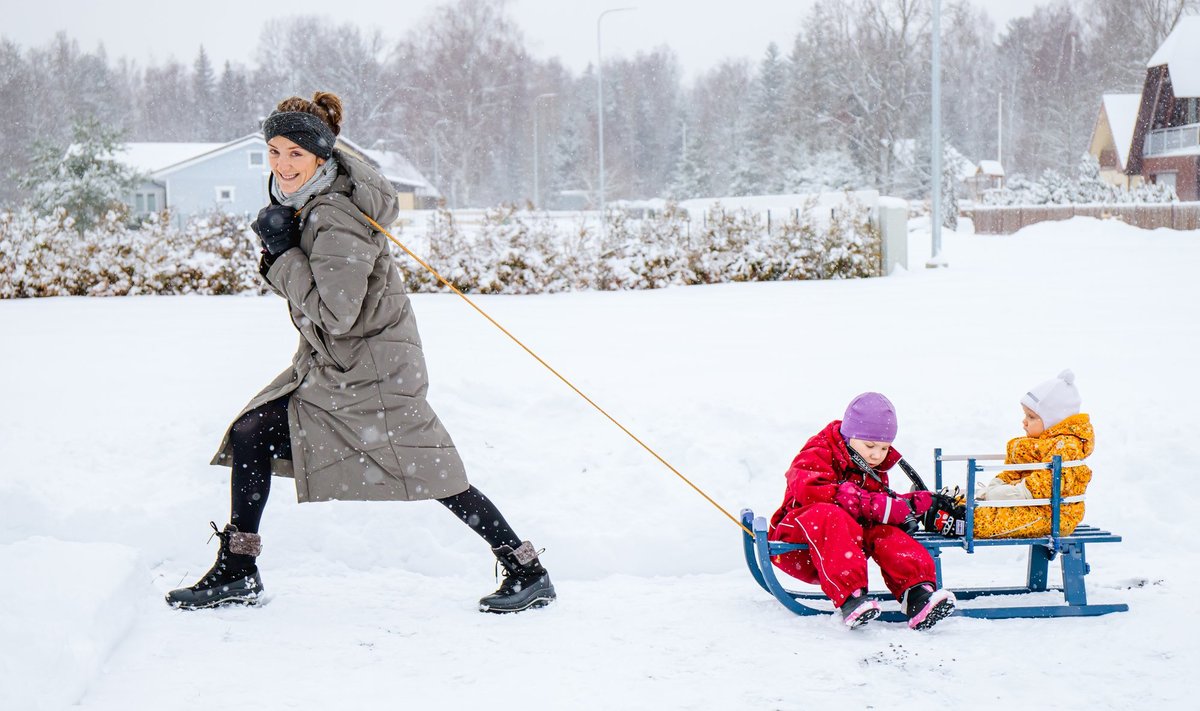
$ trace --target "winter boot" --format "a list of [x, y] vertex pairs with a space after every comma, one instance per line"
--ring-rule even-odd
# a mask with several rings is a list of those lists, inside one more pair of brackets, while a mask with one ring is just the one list
[[849, 596], [840, 607], [843, 623], [848, 627], [852, 629], [860, 627], [876, 617], [881, 613], [881, 609], [877, 601], [869, 598], [866, 589], [857, 589]]
[[955, 609], [956, 599], [953, 593], [948, 590], [942, 589], [935, 590], [931, 583], [921, 583], [906, 590], [902, 599], [902, 605], [909, 620], [910, 629], [922, 630], [929, 629], [941, 620], [951, 615]]
[[480, 611], [496, 613], [518, 612], [530, 608], [543, 607], [556, 599], [555, 590], [547, 572], [538, 559], [538, 553], [529, 541], [524, 541], [517, 549], [504, 545], [492, 549], [498, 565], [504, 568], [504, 579], [498, 591], [479, 600]]
[[235, 525], [228, 524], [223, 531], [218, 530], [214, 522], [209, 522], [221, 543], [216, 562], [204, 577], [193, 586], [170, 591], [166, 596], [167, 604], [179, 609], [201, 609], [227, 604], [256, 604], [263, 593], [263, 586], [256, 564], [256, 557], [261, 553], [261, 539], [258, 534], [239, 532]]

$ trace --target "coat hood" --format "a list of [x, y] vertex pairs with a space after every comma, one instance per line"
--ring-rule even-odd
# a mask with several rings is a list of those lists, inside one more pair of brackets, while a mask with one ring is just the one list
[[1080, 413], [1068, 417], [1042, 433], [1037, 439], [1050, 439], [1063, 436], [1071, 436], [1080, 440], [1084, 456], [1090, 456], [1094, 449], [1094, 431], [1088, 415], [1084, 413]]
[[[335, 148], [332, 153], [339, 165], [339, 174], [326, 191], [318, 195], [305, 206], [303, 211], [305, 215], [319, 204], [328, 204], [336, 206], [365, 225], [369, 226], [363, 214], [385, 227], [394, 222], [399, 213], [399, 204], [394, 187], [374, 168], [354, 155], [344, 150]], [[346, 197], [357, 211], [349, 209], [339, 197]]]

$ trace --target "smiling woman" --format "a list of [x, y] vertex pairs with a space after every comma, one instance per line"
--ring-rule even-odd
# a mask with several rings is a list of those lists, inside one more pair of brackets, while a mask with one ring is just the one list
[[271, 204], [263, 208], [252, 226], [264, 245], [259, 269], [272, 290], [287, 300], [291, 319], [301, 337], [291, 365], [246, 405], [229, 428], [212, 463], [231, 467], [231, 522], [216, 534], [222, 542], [215, 566], [195, 585], [171, 591], [166, 598], [172, 606], [189, 609], [258, 601], [264, 588], [255, 561], [261, 550], [259, 527], [273, 475], [293, 477], [300, 502], [340, 500], [410, 501], [433, 499], [444, 505], [488, 542], [507, 576], [498, 591], [479, 600], [482, 612], [514, 612], [554, 601], [556, 593], [532, 543], [520, 539], [493, 503], [468, 482], [463, 463], [450, 436], [425, 398], [428, 385], [423, 351], [412, 308], [384, 237], [370, 223], [390, 224], [399, 213], [395, 188], [372, 167], [335, 145], [343, 113], [339, 98], [319, 91], [311, 101], [294, 96], [280, 103], [262, 126], [269, 150]]

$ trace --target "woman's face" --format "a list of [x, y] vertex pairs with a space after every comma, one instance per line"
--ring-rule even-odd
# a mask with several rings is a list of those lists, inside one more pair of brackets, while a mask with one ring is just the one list
[[310, 178], [325, 161], [282, 136], [276, 136], [267, 142], [269, 164], [276, 181], [283, 193], [290, 194], [296, 191]]

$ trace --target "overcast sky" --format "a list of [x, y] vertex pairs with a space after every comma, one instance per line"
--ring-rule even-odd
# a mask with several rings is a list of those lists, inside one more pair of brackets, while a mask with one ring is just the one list
[[[161, 63], [173, 57], [190, 65], [201, 43], [219, 68], [226, 60], [251, 64], [265, 24], [290, 14], [327, 16], [334, 23], [352, 22], [365, 27], [378, 27], [387, 40], [396, 40], [428, 16], [432, 8], [450, 0], [290, 0], [262, 3], [239, 0], [187, 0], [181, 3], [158, 0], [0, 0], [0, 34], [26, 47], [43, 45], [62, 29], [89, 51], [102, 42], [112, 60], [124, 56], [146, 63]], [[757, 61], [770, 41], [778, 42], [785, 56], [813, 0], [510, 0], [509, 12], [524, 31], [529, 52], [540, 58], [559, 56], [568, 67], [579, 71], [595, 60], [597, 15], [605, 9], [633, 5], [637, 10], [608, 15], [603, 22], [603, 45], [605, 57], [626, 56], [664, 44], [674, 48], [688, 79], [728, 57], [749, 57]], [[1029, 14], [1033, 8], [1050, 0], [976, 0], [976, 4], [985, 6], [1000, 30], [1013, 17]]]

